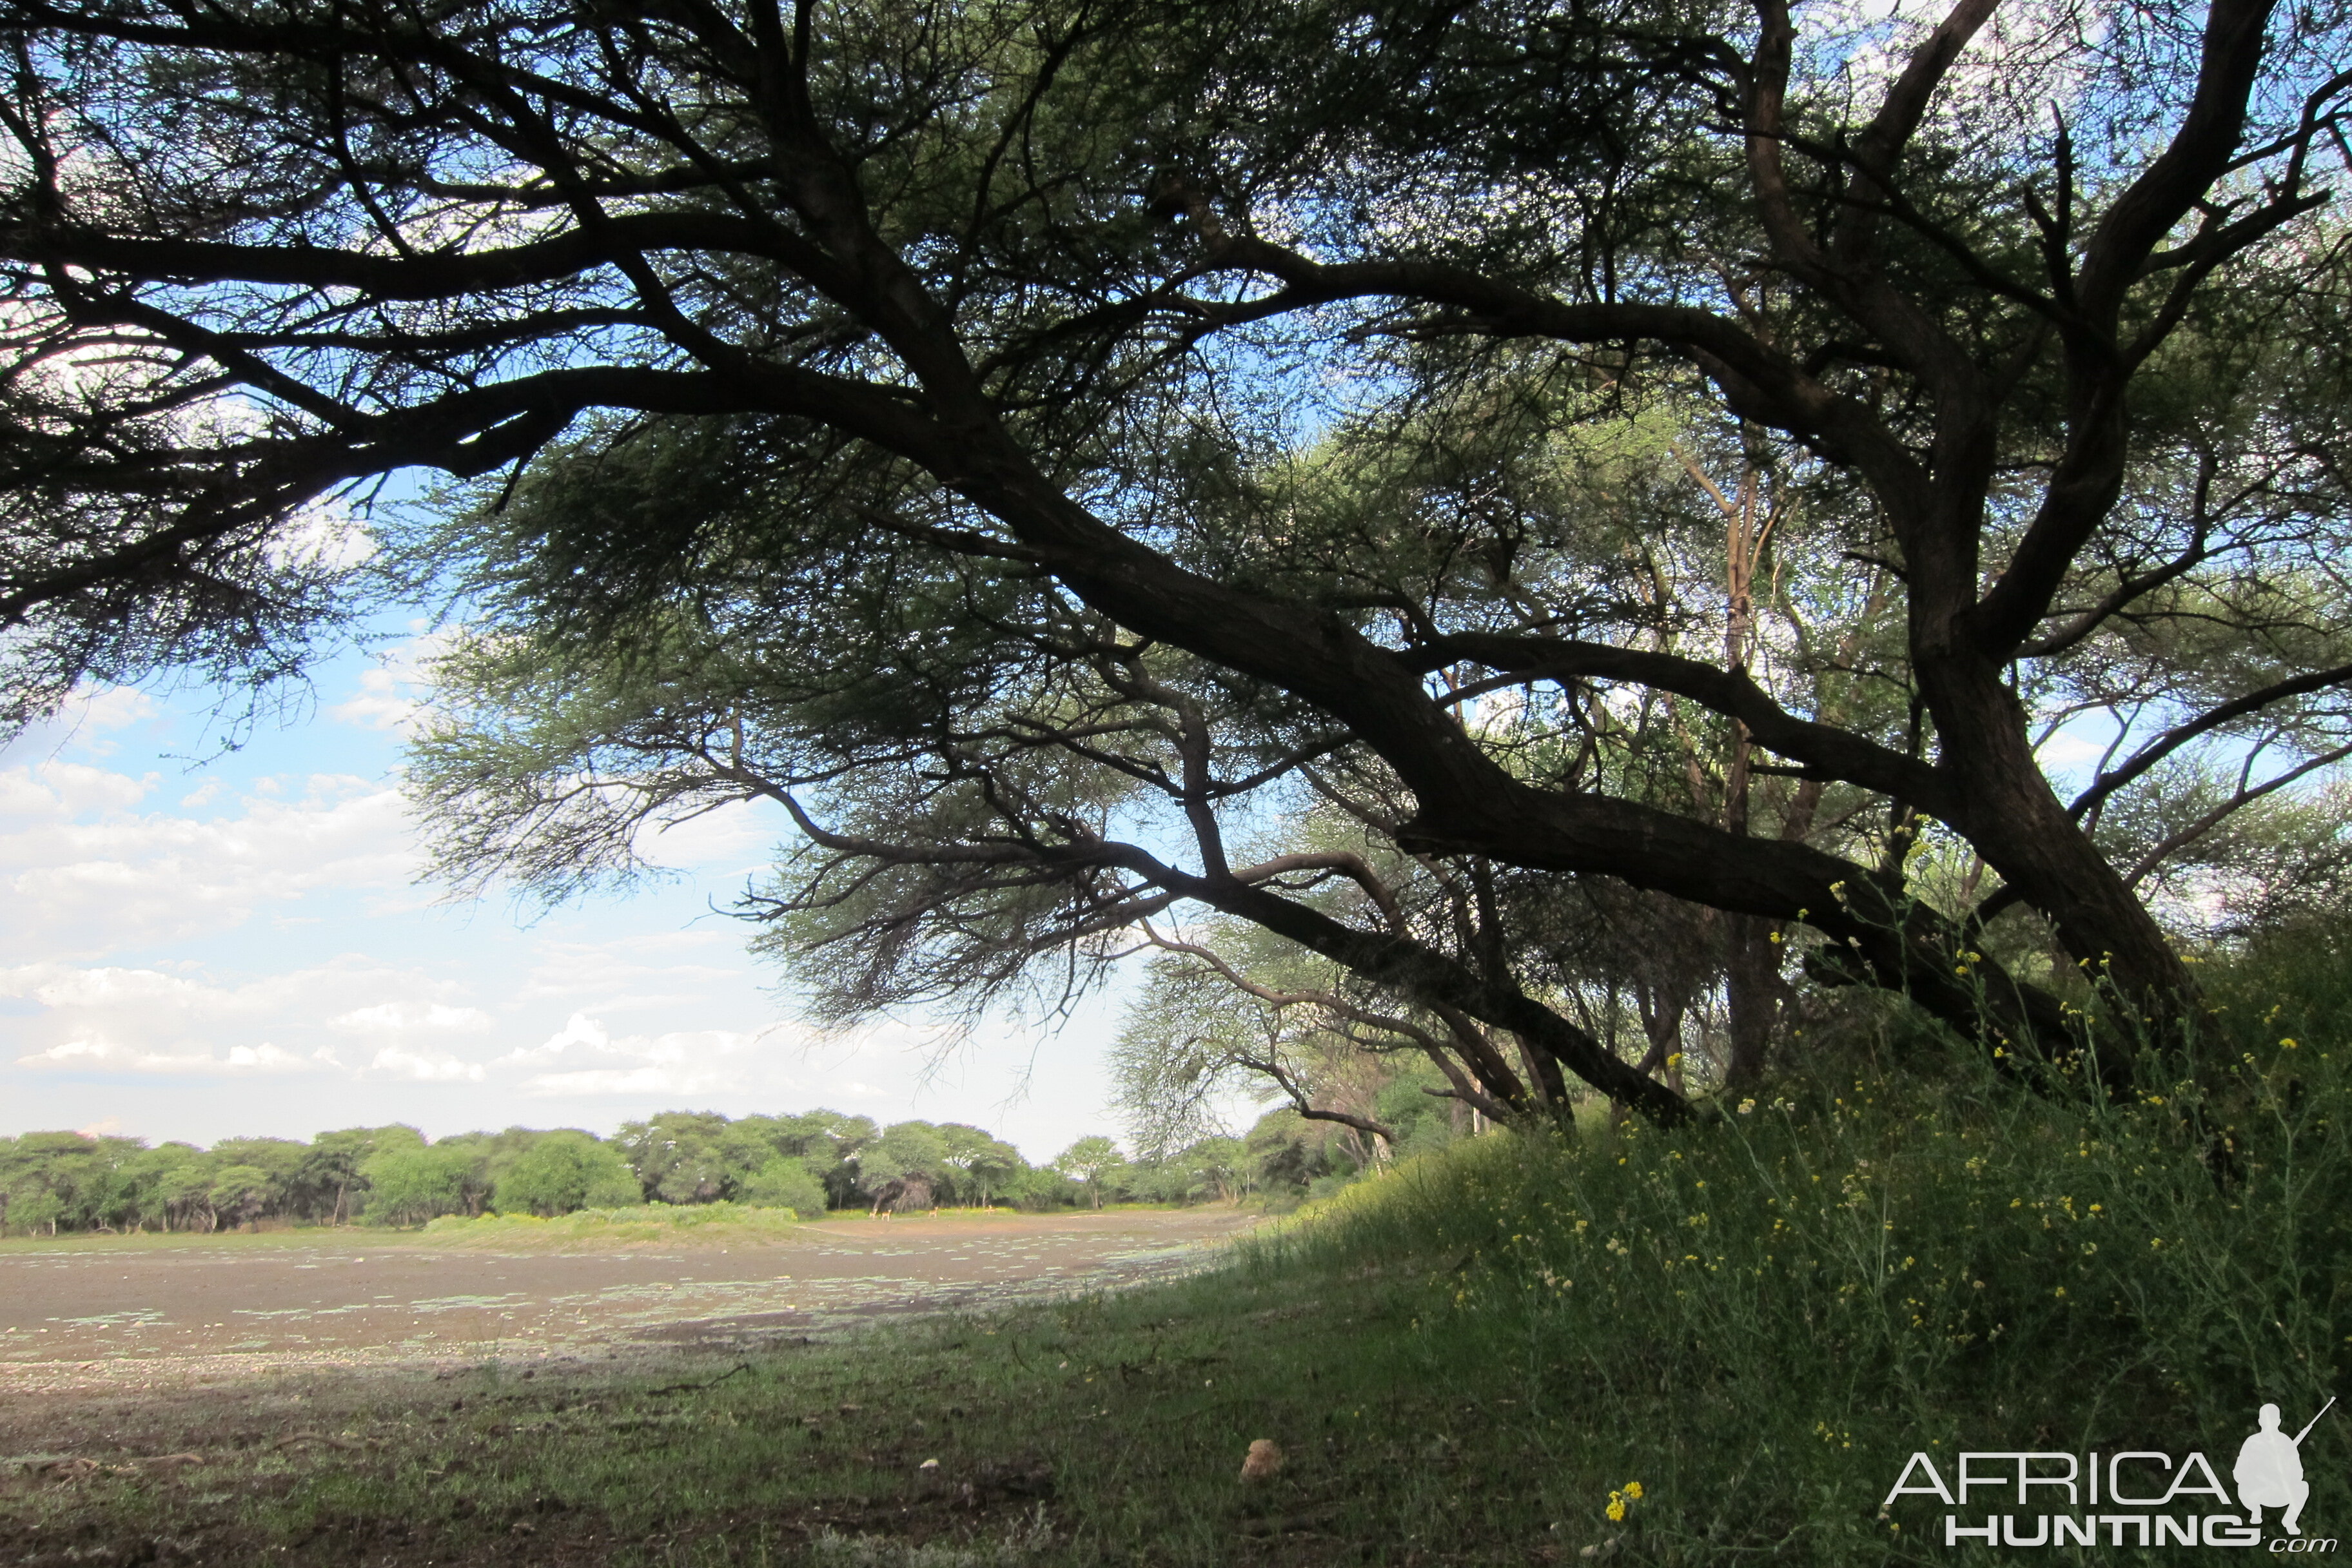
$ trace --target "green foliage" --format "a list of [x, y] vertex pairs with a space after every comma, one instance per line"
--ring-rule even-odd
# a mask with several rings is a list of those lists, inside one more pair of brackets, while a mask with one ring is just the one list
[[1268, 1111], [1251, 1128], [1243, 1141], [1244, 1161], [1255, 1184], [1265, 1191], [1294, 1199], [1320, 1183], [1328, 1190], [1356, 1174], [1362, 1168], [1348, 1158], [1340, 1129], [1329, 1122], [1308, 1121], [1289, 1109]]
[[804, 1160], [788, 1155], [777, 1155], [761, 1167], [743, 1186], [742, 1202], [751, 1206], [791, 1210], [804, 1218], [821, 1217], [827, 1206], [826, 1190]]
[[528, 1213], [544, 1217], [586, 1208], [611, 1208], [643, 1201], [639, 1184], [615, 1148], [583, 1131], [564, 1130], [540, 1134], [496, 1177], [492, 1205], [500, 1213]]
[[[2332, 1263], [2352, 1247], [2352, 1062], [2340, 1014], [2330, 1036], [2254, 1050], [2242, 1097], [2231, 1107], [2155, 1092], [2130, 1105], [2051, 1104], [1995, 1083], [1854, 1079], [1737, 1102], [1720, 1121], [1671, 1133], [1592, 1121], [1576, 1138], [1497, 1133], [1357, 1186], [1260, 1248], [1260, 1267], [1328, 1273], [1413, 1259], [1443, 1264], [1417, 1322], [1433, 1363], [1507, 1366], [1532, 1405], [1576, 1413], [1575, 1428], [1526, 1431], [1539, 1468], [1588, 1467], [1613, 1485], [1639, 1475], [1655, 1504], [1639, 1522], [1643, 1561], [1696, 1564], [1768, 1549], [1818, 1563], [1913, 1561], [1943, 1510], [1913, 1506], [1879, 1518], [1877, 1506], [1912, 1451], [2206, 1449], [2243, 1436], [2260, 1402], [2316, 1413], [2347, 1367], [2352, 1284]], [[2344, 1428], [2322, 1429], [2306, 1453], [2311, 1474], [2336, 1473], [2352, 1454]], [[2210, 1131], [2227, 1110], [2235, 1159], [2217, 1172]], [[1642, 1435], [1596, 1466], [1594, 1431]]]
[[1075, 1206], [1088, 1200], [1083, 1184], [1049, 1167], [1034, 1167], [1018, 1173], [1005, 1184], [1002, 1194], [1023, 1210], [1040, 1211]]
[[256, 1165], [230, 1164], [215, 1171], [207, 1199], [221, 1225], [232, 1226], [249, 1223], [270, 1206], [273, 1199], [282, 1194], [282, 1187], [272, 1173]]
[[637, 1176], [646, 1198], [672, 1204], [709, 1202], [728, 1195], [737, 1170], [721, 1142], [728, 1119], [714, 1112], [662, 1112], [644, 1121], [625, 1123], [615, 1136], [624, 1156]]
[[1106, 1185], [1127, 1163], [1114, 1141], [1103, 1135], [1088, 1135], [1074, 1142], [1051, 1163], [1054, 1170], [1083, 1185], [1093, 1205], [1100, 1208]]
[[875, 1142], [860, 1151], [856, 1160], [863, 1183], [870, 1190], [893, 1180], [919, 1176], [937, 1183], [950, 1173], [947, 1142], [930, 1123], [910, 1121], [887, 1127]]
[[987, 1206], [992, 1194], [1030, 1167], [1015, 1147], [974, 1126], [951, 1122], [934, 1129], [944, 1145], [944, 1163], [952, 1174], [951, 1192], [961, 1202]]
[[371, 1188], [363, 1216], [372, 1224], [418, 1225], [445, 1215], [478, 1212], [486, 1188], [481, 1157], [467, 1146], [437, 1144], [417, 1149], [395, 1148], [372, 1156], [361, 1169]]
[[878, 1130], [870, 1119], [822, 1110], [793, 1115], [752, 1115], [731, 1120], [716, 1112], [669, 1111], [627, 1124], [609, 1142], [578, 1129], [454, 1133], [429, 1145], [417, 1130], [402, 1125], [324, 1131], [309, 1144], [280, 1139], [231, 1139], [208, 1151], [176, 1142], [151, 1149], [135, 1140], [47, 1131], [0, 1139], [0, 1235], [115, 1229], [211, 1230], [261, 1222], [420, 1224], [447, 1215], [555, 1215], [651, 1204], [677, 1206], [743, 1204], [818, 1216], [831, 1207], [863, 1207], [881, 1184], [902, 1174], [926, 1177], [942, 1202], [980, 1206], [1004, 1197], [1034, 1207], [1115, 1198], [1185, 1203], [1233, 1196], [1227, 1177], [1147, 1166], [1128, 1182], [1108, 1169], [1094, 1185], [1031, 1171], [1018, 1150], [979, 1126], [913, 1121]]

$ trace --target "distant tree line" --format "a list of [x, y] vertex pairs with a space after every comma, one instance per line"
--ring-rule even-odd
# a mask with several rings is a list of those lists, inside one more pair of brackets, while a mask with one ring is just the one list
[[446, 1215], [519, 1214], [551, 1216], [588, 1209], [723, 1202], [814, 1214], [868, 1205], [893, 1182], [919, 1184], [937, 1204], [1040, 1209], [1123, 1202], [1234, 1202], [1253, 1194], [1285, 1199], [1350, 1179], [1390, 1155], [1348, 1130], [1279, 1110], [1262, 1119], [1244, 1139], [1213, 1134], [1131, 1159], [1108, 1136], [1082, 1137], [1048, 1164], [1033, 1167], [1014, 1147], [978, 1126], [911, 1121], [879, 1128], [871, 1119], [820, 1110], [798, 1115], [728, 1117], [714, 1112], [668, 1111], [623, 1125], [610, 1139], [575, 1129], [464, 1132], [432, 1142], [403, 1124], [322, 1132], [310, 1141], [244, 1137], [201, 1147], [69, 1131], [38, 1131], [0, 1140], [0, 1236], [101, 1231], [211, 1232], [259, 1223], [417, 1225]]

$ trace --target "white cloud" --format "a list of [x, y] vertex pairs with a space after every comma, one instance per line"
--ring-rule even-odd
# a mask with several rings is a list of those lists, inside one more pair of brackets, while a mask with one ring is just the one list
[[411, 623], [417, 635], [378, 656], [373, 665], [359, 673], [355, 694], [323, 710], [327, 717], [341, 722], [406, 736], [425, 709], [428, 689], [423, 668], [444, 650], [449, 639], [446, 633], [421, 630], [423, 623]]
[[[424, 975], [354, 957], [236, 982], [214, 980], [198, 965], [175, 973], [154, 967], [72, 965], [52, 963], [0, 970], [0, 997], [34, 1004], [36, 1012], [9, 1021], [9, 1037], [32, 1048], [15, 1057], [18, 1065], [39, 1068], [141, 1074], [345, 1071], [324, 1034], [403, 1035], [409, 1031], [470, 1032], [489, 1027], [490, 1016], [478, 1008], [415, 999], [444, 988]], [[449, 1067], [445, 1055], [397, 1040], [384, 1041], [371, 1067], [393, 1076], [416, 1079], [480, 1079], [479, 1068]]]
[[[496, 902], [455, 911], [413, 888], [419, 855], [396, 788], [397, 715], [365, 704], [407, 700], [399, 658], [374, 668], [352, 656], [319, 678], [325, 714], [352, 721], [255, 732], [241, 751], [219, 752], [205, 701], [119, 690], [93, 693], [73, 718], [25, 736], [0, 755], [0, 1129], [114, 1125], [131, 1136], [200, 1140], [259, 1131], [307, 1135], [320, 1126], [407, 1120], [437, 1134], [537, 1118], [593, 1124], [687, 1106], [741, 1114], [847, 1103], [879, 1119], [974, 1120], [1048, 1152], [1097, 1125], [1098, 1074], [1087, 1048], [1038, 1043], [1022, 1030], [978, 1043], [942, 1078], [936, 1033], [898, 1025], [842, 1036], [774, 1025], [773, 973], [744, 953], [742, 926], [710, 914], [784, 835], [763, 808], [727, 811], [647, 844], [685, 876], [559, 910], [520, 929]], [[1055, 1054], [1036, 1097], [1014, 1101], [1039, 1049]]]
[[79, 691], [70, 698], [56, 718], [41, 728], [58, 743], [72, 743], [88, 755], [100, 756], [113, 754], [121, 743], [111, 733], [153, 721], [159, 715], [159, 706], [150, 695], [134, 688], [115, 686]]
[[560, 1060], [567, 1051], [580, 1047], [593, 1052], [610, 1049], [610, 1033], [602, 1023], [583, 1013], [573, 1013], [561, 1029], [535, 1047], [520, 1047], [498, 1059], [503, 1064], [542, 1065]]
[[535, 1097], [578, 1095], [696, 1094], [739, 1088], [761, 1076], [756, 1058], [764, 1037], [726, 1029], [672, 1031], [657, 1035], [614, 1035], [600, 1019], [576, 1012], [540, 1046], [509, 1053], [499, 1063], [543, 1068], [523, 1079], [523, 1091]]
[[409, 1032], [420, 1030], [446, 1030], [478, 1032], [489, 1028], [493, 1021], [488, 1014], [478, 1008], [438, 1004], [394, 1001], [346, 1012], [328, 1019], [329, 1026], [353, 1032]]
[[35, 769], [21, 766], [0, 772], [0, 820], [27, 816], [45, 823], [65, 822], [93, 810], [121, 812], [138, 805], [157, 782], [154, 774], [135, 777], [100, 768], [53, 761]]
[[313, 1071], [321, 1064], [269, 1043], [233, 1046], [226, 1051], [157, 1051], [128, 1047], [104, 1037], [85, 1036], [15, 1059], [17, 1066], [38, 1069], [155, 1075], [212, 1077]]
[[641, 835], [635, 847], [651, 865], [696, 872], [717, 891], [733, 892], [745, 878], [755, 876], [773, 864], [779, 840], [799, 837], [780, 805], [766, 801], [731, 803], [656, 832]]
[[371, 530], [338, 502], [331, 500], [310, 504], [272, 536], [268, 549], [272, 564], [282, 569], [300, 569], [339, 575], [362, 563], [376, 553], [377, 542]]
[[540, 1075], [527, 1081], [525, 1092], [541, 1098], [564, 1096], [659, 1095], [698, 1092], [715, 1085], [715, 1080], [661, 1068], [649, 1067], [632, 1069], [597, 1069]]
[[464, 1061], [444, 1052], [415, 1051], [397, 1047], [389, 1047], [378, 1051], [370, 1063], [370, 1071], [418, 1082], [481, 1082], [487, 1075], [482, 1064]]
[[236, 811], [204, 819], [139, 809], [156, 781], [73, 763], [52, 762], [0, 772], [0, 885], [9, 894], [0, 910], [0, 939], [13, 953], [50, 958], [88, 958], [128, 946], [164, 943], [215, 934], [247, 921], [257, 909], [320, 890], [405, 888], [418, 862], [396, 789], [352, 775], [318, 773], [299, 780], [291, 792], [249, 786]]
[[326, 710], [329, 718], [381, 730], [405, 731], [419, 708], [419, 700], [407, 689], [404, 681], [389, 669], [376, 668], [362, 674], [360, 693]]
[[2034, 753], [2042, 770], [2062, 790], [2077, 789], [2088, 784], [2115, 740], [2116, 726], [2109, 715], [2095, 712], [2074, 716], [2043, 739]]
[[599, 942], [544, 941], [519, 995], [530, 1000], [593, 1001], [599, 1014], [653, 1008], [671, 1010], [690, 1009], [717, 988], [740, 986], [751, 967], [742, 950], [742, 931], [730, 922], [711, 922], [692, 930], [658, 932]]

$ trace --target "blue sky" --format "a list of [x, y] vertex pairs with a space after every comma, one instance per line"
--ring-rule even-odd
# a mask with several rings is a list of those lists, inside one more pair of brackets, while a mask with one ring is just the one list
[[530, 920], [505, 900], [449, 904], [415, 880], [420, 857], [398, 793], [401, 734], [414, 693], [403, 675], [421, 625], [375, 656], [348, 654], [314, 671], [315, 706], [297, 723], [264, 726], [240, 749], [222, 754], [207, 694], [110, 689], [0, 752], [0, 1135], [63, 1127], [205, 1143], [234, 1134], [307, 1137], [321, 1129], [404, 1121], [435, 1136], [477, 1128], [579, 1126], [599, 1131], [661, 1109], [713, 1109], [730, 1114], [828, 1108], [877, 1118], [976, 1121], [1042, 1161], [1086, 1132], [1116, 1131], [1101, 1059], [1117, 1021], [1115, 998], [1097, 1002], [1056, 1032], [1001, 1021], [951, 1048], [924, 1020], [901, 1020], [848, 1037], [824, 1037], [796, 1021], [777, 974], [743, 952], [744, 927], [713, 913], [761, 863], [789, 826], [757, 806], [721, 812], [667, 836], [657, 847], [675, 879]]

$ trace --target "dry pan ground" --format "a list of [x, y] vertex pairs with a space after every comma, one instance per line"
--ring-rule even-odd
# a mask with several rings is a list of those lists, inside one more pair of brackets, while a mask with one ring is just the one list
[[[1196, 1214], [1025, 1221], [1001, 1234], [1004, 1248], [1068, 1240], [1048, 1285], [876, 1294], [877, 1305], [946, 1307], [811, 1326], [739, 1318], [624, 1327], [615, 1344], [549, 1346], [499, 1355], [331, 1364], [315, 1349], [288, 1365], [249, 1351], [236, 1377], [201, 1357], [18, 1365], [1, 1410], [0, 1568], [82, 1568], [89, 1564], [319, 1564], [325, 1568], [694, 1568], [774, 1563], [837, 1568], [1288, 1568], [1292, 1564], [1450, 1568], [1630, 1557], [1621, 1527], [1581, 1504], [1591, 1477], [1567, 1474], [1549, 1449], [1572, 1436], [1573, 1394], [1490, 1347], [1462, 1344], [1435, 1312], [1463, 1282], [1457, 1265], [1285, 1263], [1274, 1250], [1200, 1246], [1247, 1225], [1245, 1215]], [[944, 1220], [933, 1244], [908, 1226], [830, 1229], [883, 1250], [841, 1259], [836, 1278], [876, 1278], [885, 1250], [953, 1251], [986, 1236]], [[1245, 1483], [1243, 1458], [1260, 1438], [1279, 1446], [1284, 1462]], [[1081, 1272], [1082, 1237], [1099, 1263]]]
[[49, 1416], [29, 1394], [199, 1384], [226, 1387], [256, 1375], [614, 1356], [627, 1348], [681, 1340], [720, 1344], [803, 1334], [872, 1315], [1009, 1300], [1029, 1293], [1131, 1281], [1182, 1266], [1198, 1243], [1236, 1232], [1249, 1219], [1228, 1209], [1032, 1215], [989, 1213], [877, 1222], [860, 1217], [775, 1228], [731, 1226], [662, 1233], [646, 1226], [605, 1237], [490, 1224], [418, 1235], [334, 1229], [204, 1237], [73, 1238], [61, 1245], [0, 1243], [0, 1453], [17, 1452]]
[[[1071, 1325], [1099, 1308], [1101, 1287], [1181, 1276], [1250, 1220], [1228, 1211], [810, 1226], [782, 1244], [550, 1254], [471, 1253], [379, 1238], [234, 1237], [214, 1247], [14, 1247], [0, 1255], [0, 1566], [110, 1563], [551, 1563], [817, 1561], [947, 1563], [1026, 1560], [1071, 1543], [1056, 1494], [1074, 1444], [1101, 1458], [1091, 1424], [1155, 1381], [1213, 1390], [1216, 1357], [1143, 1352], [1110, 1368], [1069, 1361]], [[860, 1319], [914, 1313], [887, 1331]], [[1272, 1533], [1243, 1519], [1242, 1540]]]

